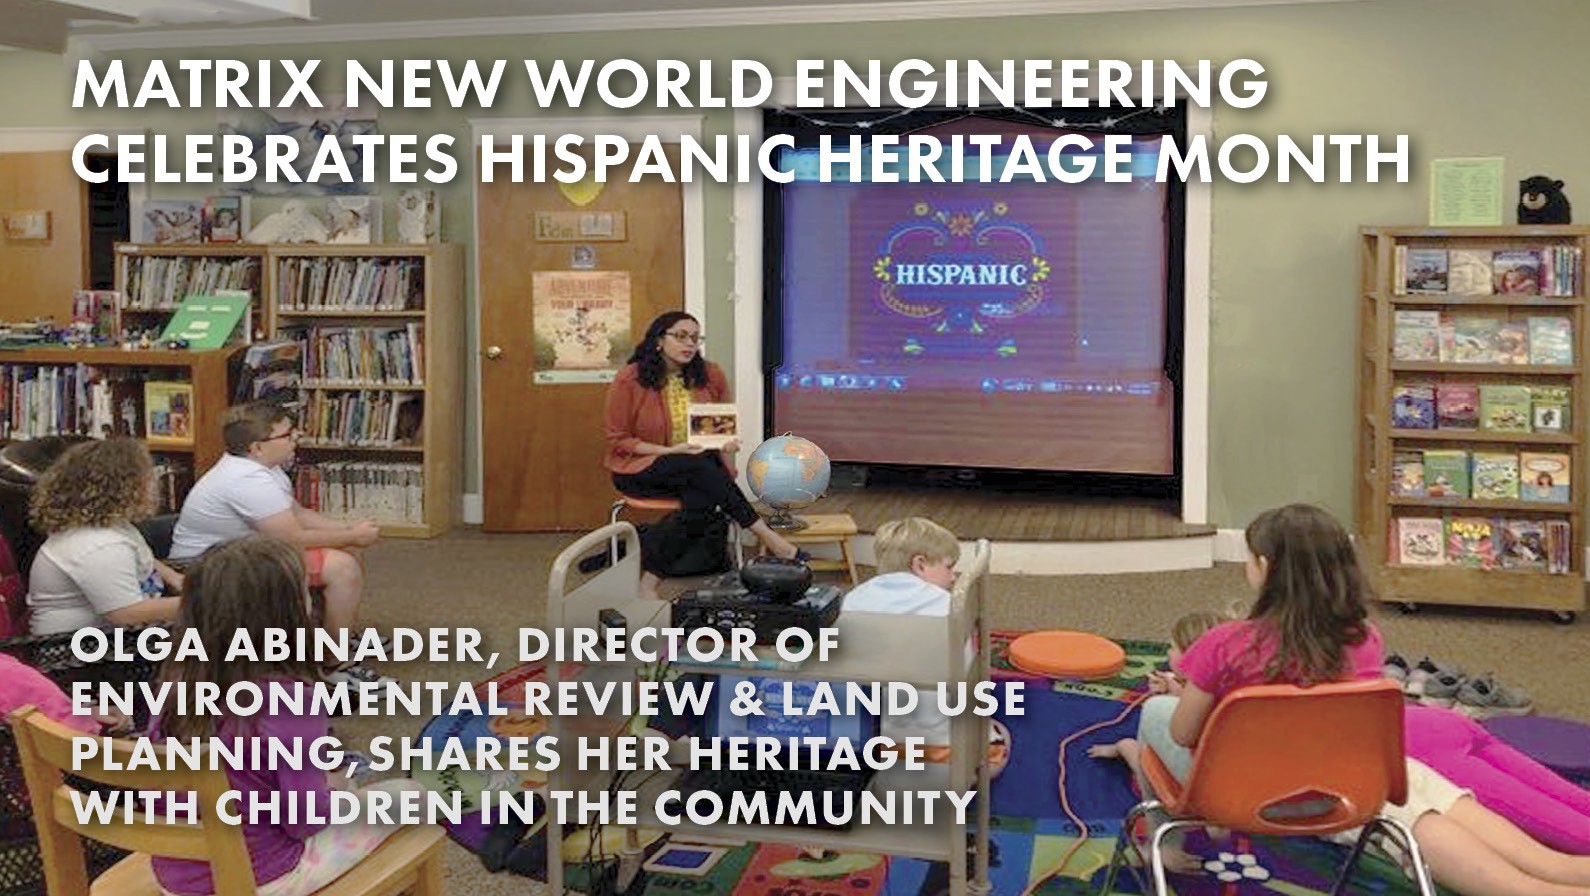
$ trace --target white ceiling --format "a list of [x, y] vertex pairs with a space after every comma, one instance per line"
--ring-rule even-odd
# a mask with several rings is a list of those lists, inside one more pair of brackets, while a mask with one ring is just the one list
[[60, 52], [67, 38], [75, 38], [98, 50], [193, 46], [289, 43], [661, 28], [976, 17], [1365, 1], [1369, 0], [575, 0], [312, 0], [58, 0], [0, 0], [0, 44]]

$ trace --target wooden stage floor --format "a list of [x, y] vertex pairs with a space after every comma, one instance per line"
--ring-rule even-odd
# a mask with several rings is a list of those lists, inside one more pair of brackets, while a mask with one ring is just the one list
[[1180, 520], [1176, 502], [1134, 497], [1106, 497], [1007, 492], [964, 488], [908, 488], [896, 486], [872, 486], [856, 489], [836, 489], [804, 511], [814, 513], [851, 513], [861, 533], [870, 533], [887, 520], [910, 516], [925, 516], [947, 527], [964, 540], [986, 538], [992, 541], [1071, 542], [1097, 542], [1200, 537], [1215, 534], [1214, 525], [1187, 525]]

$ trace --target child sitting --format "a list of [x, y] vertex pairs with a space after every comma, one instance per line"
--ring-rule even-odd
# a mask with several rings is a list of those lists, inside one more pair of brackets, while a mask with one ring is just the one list
[[110, 714], [103, 716], [79, 715], [73, 713], [71, 700], [61, 687], [38, 670], [9, 654], [0, 653], [0, 725], [13, 712], [26, 706], [32, 706], [48, 718], [86, 734], [117, 733], [125, 729], [128, 721], [124, 715]]
[[[307, 687], [321, 676], [312, 658], [290, 656], [283, 660], [222, 660], [235, 635], [246, 630], [253, 644], [266, 644], [266, 630], [281, 629], [291, 638], [312, 626], [302, 549], [283, 540], [253, 534], [209, 549], [187, 573], [188, 594], [181, 607], [179, 627], [196, 631], [207, 656], [169, 661], [162, 667], [162, 680], [217, 685], [223, 695], [234, 685], [252, 681], [266, 694], [273, 688]], [[303, 896], [318, 891], [350, 869], [396, 831], [397, 826], [354, 823], [329, 825], [323, 820], [273, 818], [267, 811], [259, 823], [245, 822], [245, 836], [260, 896]], [[156, 736], [168, 738], [248, 738], [268, 742], [312, 741], [330, 735], [326, 716], [263, 713], [244, 717], [180, 713], [172, 700], [156, 721]], [[251, 809], [282, 793], [294, 791], [297, 804], [328, 805], [332, 779], [312, 762], [301, 768], [228, 768], [229, 785], [242, 795], [236, 810], [248, 819]], [[198, 896], [215, 892], [208, 862], [158, 856], [151, 863], [161, 889], [172, 896]], [[404, 779], [373, 785], [391, 794], [395, 805], [402, 790], [419, 790], [418, 783]], [[259, 754], [268, 755], [274, 747], [262, 742]]]
[[155, 559], [149, 546], [133, 522], [154, 512], [155, 482], [151, 458], [141, 443], [131, 439], [117, 438], [80, 444], [69, 450], [43, 474], [30, 497], [30, 512], [34, 526], [47, 535], [29, 571], [30, 631], [36, 635], [66, 633], [103, 623], [126, 627], [175, 619], [180, 598], [164, 596], [165, 589], [180, 590], [183, 577]]
[[[926, 518], [915, 517], [883, 523], [874, 534], [877, 574], [845, 595], [843, 611], [948, 617], [955, 578], [954, 568], [960, 557], [960, 542], [950, 530]], [[926, 745], [941, 746], [950, 743], [950, 719], [937, 710], [937, 694], [918, 690], [916, 708], [912, 713], [886, 716], [881, 723], [881, 733], [897, 740], [910, 736], [922, 736]]]
[[[1211, 611], [1195, 611], [1178, 618], [1171, 628], [1171, 642], [1168, 652], [1168, 661], [1171, 671], [1151, 673], [1148, 680], [1149, 693], [1177, 696], [1182, 692], [1184, 681], [1176, 670], [1181, 657], [1200, 636], [1221, 623], [1229, 621], [1231, 617]], [[1126, 762], [1135, 780], [1142, 781], [1140, 762], [1141, 749], [1136, 738], [1124, 738], [1109, 744], [1098, 744], [1089, 748], [1088, 755], [1094, 758], [1119, 758]]]

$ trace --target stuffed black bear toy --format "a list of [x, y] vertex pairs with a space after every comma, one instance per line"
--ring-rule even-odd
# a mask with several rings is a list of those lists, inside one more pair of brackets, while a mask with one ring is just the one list
[[1562, 191], [1563, 181], [1536, 175], [1520, 181], [1520, 197], [1517, 209], [1517, 224], [1571, 224], [1571, 205]]

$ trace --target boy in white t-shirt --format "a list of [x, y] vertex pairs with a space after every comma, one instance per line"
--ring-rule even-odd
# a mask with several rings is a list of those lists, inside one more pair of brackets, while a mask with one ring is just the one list
[[[960, 557], [960, 542], [950, 530], [922, 516], [882, 523], [873, 537], [878, 573], [845, 595], [842, 612], [863, 612], [948, 617], [956, 575], [954, 568]], [[937, 693], [919, 690], [916, 710], [908, 714], [884, 717], [881, 724], [882, 734], [898, 739], [909, 736], [922, 736], [928, 746], [947, 745], [950, 741], [950, 719], [937, 710]]]
[[300, 431], [291, 413], [273, 402], [256, 402], [228, 409], [222, 434], [228, 452], [195, 484], [186, 497], [173, 535], [172, 560], [194, 560], [214, 545], [229, 542], [256, 532], [285, 540], [303, 547], [310, 585], [324, 588], [324, 627], [334, 632], [354, 626], [363, 595], [364, 579], [361, 561], [349, 551], [371, 546], [379, 537], [378, 525], [368, 520], [346, 521], [331, 519], [298, 503], [290, 480], [283, 469], [293, 462]]

